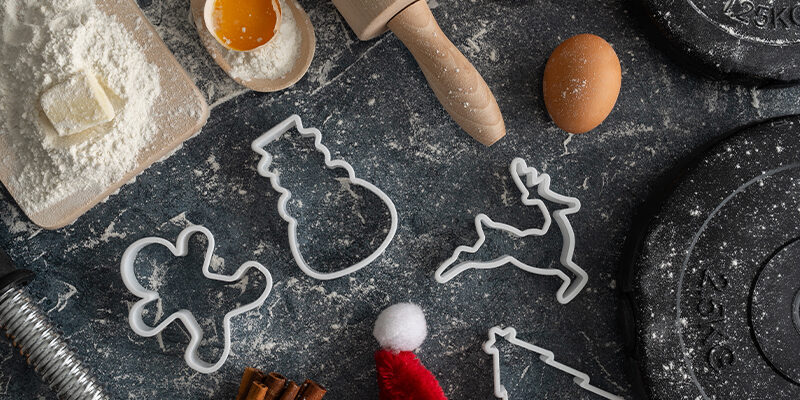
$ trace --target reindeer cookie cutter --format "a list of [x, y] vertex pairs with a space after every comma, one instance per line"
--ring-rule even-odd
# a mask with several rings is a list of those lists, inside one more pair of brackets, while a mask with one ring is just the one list
[[494, 391], [495, 396], [504, 400], [509, 400], [509, 395], [501, 380], [499, 350], [496, 345], [498, 335], [513, 345], [520, 347], [538, 354], [541, 361], [548, 365], [573, 376], [573, 382], [582, 388], [588, 391], [610, 400], [624, 400], [623, 398], [605, 391], [590, 384], [590, 377], [586, 374], [555, 360], [554, 352], [516, 338], [517, 332], [512, 326], [504, 329], [496, 326], [489, 330], [489, 340], [483, 344], [483, 351], [493, 357], [493, 369]]
[[[515, 157], [510, 166], [510, 172], [513, 180], [521, 193], [521, 201], [525, 206], [538, 207], [545, 219], [541, 228], [533, 228], [522, 230], [508, 224], [496, 222], [485, 214], [476, 215], [475, 222], [478, 239], [473, 246], [458, 246], [452, 256], [439, 266], [435, 274], [436, 281], [443, 284], [448, 282], [460, 274], [471, 269], [493, 269], [509, 263], [527, 272], [544, 276], [556, 276], [563, 281], [556, 295], [557, 301], [562, 304], [567, 304], [583, 290], [588, 280], [588, 274], [573, 261], [575, 246], [575, 234], [567, 216], [579, 212], [581, 205], [577, 198], [560, 195], [550, 189], [551, 177], [545, 173], [539, 173], [535, 168], [529, 167], [523, 159]], [[557, 269], [535, 267], [525, 263], [510, 255], [505, 255], [490, 261], [466, 261], [452, 266], [463, 253], [476, 253], [485, 243], [486, 237], [484, 226], [509, 233], [519, 238], [530, 236], [544, 236], [550, 229], [554, 218], [562, 234], [562, 250], [559, 263], [577, 276], [574, 281], [562, 271]], [[566, 205], [567, 208], [554, 211], [552, 218], [544, 202], [539, 198], [531, 199], [529, 188], [536, 186], [538, 195], [546, 200]]]
[[[270, 272], [262, 265], [253, 261], [244, 262], [233, 275], [218, 274], [210, 271], [210, 265], [214, 250], [215, 243], [213, 235], [208, 229], [202, 226], [189, 226], [178, 235], [175, 244], [157, 236], [140, 239], [127, 248], [122, 257], [120, 266], [123, 282], [130, 292], [140, 298], [131, 308], [129, 314], [129, 324], [135, 333], [144, 337], [151, 337], [159, 334], [169, 325], [176, 320], [180, 320], [189, 332], [191, 338], [184, 354], [184, 358], [189, 367], [201, 373], [210, 374], [221, 368], [229, 356], [231, 348], [231, 318], [262, 306], [274, 286]], [[143, 312], [147, 304], [160, 299], [159, 293], [145, 288], [139, 283], [134, 271], [135, 261], [139, 253], [145, 248], [151, 245], [160, 245], [166, 247], [176, 257], [187, 256], [189, 239], [197, 232], [207, 237], [208, 243], [202, 268], [203, 274], [206, 278], [223, 282], [237, 282], [251, 269], [255, 269], [262, 273], [266, 280], [266, 286], [262, 294], [254, 301], [239, 307], [225, 314], [223, 320], [224, 342], [223, 352], [215, 363], [209, 363], [201, 359], [197, 351], [205, 333], [191, 312], [183, 309], [170, 315], [154, 328], [143, 321]]]
[[[343, 160], [332, 160], [331, 154], [328, 148], [322, 144], [322, 134], [317, 128], [304, 128], [301, 118], [297, 115], [292, 115], [252, 142], [252, 150], [262, 156], [257, 169], [260, 175], [270, 179], [273, 189], [281, 194], [278, 203], [278, 213], [288, 224], [288, 232], [289, 244], [295, 261], [303, 272], [314, 279], [323, 280], [330, 280], [340, 278], [360, 270], [383, 254], [395, 236], [398, 224], [398, 213], [392, 200], [381, 190], [372, 184], [355, 176], [355, 172], [351, 165]], [[348, 174], [347, 180], [352, 184], [360, 186], [375, 194], [388, 208], [391, 219], [391, 225], [389, 231], [380, 246], [371, 254], [355, 264], [336, 272], [322, 273], [311, 267], [305, 260], [300, 251], [297, 235], [297, 220], [289, 213], [287, 205], [292, 193], [286, 188], [281, 186], [279, 173], [270, 169], [273, 157], [264, 147], [276, 140], [292, 128], [296, 128], [302, 137], [313, 137], [315, 150], [323, 154], [325, 166], [330, 169], [344, 169]]]

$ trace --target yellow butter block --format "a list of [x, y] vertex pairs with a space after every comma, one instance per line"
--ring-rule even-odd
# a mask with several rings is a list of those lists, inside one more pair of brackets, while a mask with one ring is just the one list
[[66, 136], [82, 132], [98, 125], [111, 121], [115, 117], [114, 109], [108, 97], [93, 73], [83, 71], [72, 76], [67, 80], [52, 87], [43, 93], [41, 97], [41, 105], [45, 114], [52, 124], [59, 136]]

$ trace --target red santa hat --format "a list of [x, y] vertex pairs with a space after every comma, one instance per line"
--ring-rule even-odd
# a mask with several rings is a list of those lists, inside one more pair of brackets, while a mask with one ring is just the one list
[[432, 373], [423, 366], [413, 351], [421, 346], [427, 335], [427, 327], [423, 311], [419, 306], [409, 303], [400, 303], [387, 308], [381, 313], [376, 321], [373, 334], [383, 349], [375, 353], [378, 382], [380, 391], [379, 400], [447, 400], [441, 387]]

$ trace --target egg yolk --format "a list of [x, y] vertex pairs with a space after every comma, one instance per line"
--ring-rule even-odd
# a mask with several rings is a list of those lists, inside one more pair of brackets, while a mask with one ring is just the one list
[[278, 0], [215, 0], [213, 18], [215, 24], [214, 31], [218, 38], [230, 49], [241, 51], [252, 50], [265, 44], [274, 37], [278, 29], [281, 13], [281, 9]]

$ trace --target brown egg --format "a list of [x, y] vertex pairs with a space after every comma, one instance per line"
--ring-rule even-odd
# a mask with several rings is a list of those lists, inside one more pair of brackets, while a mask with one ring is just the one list
[[546, 64], [543, 80], [543, 93], [545, 105], [550, 116], [557, 126], [570, 133], [585, 133], [600, 125], [613, 110], [621, 88], [621, 68], [619, 60], [615, 52], [608, 42], [598, 36], [590, 34], [580, 34], [564, 41], [554, 50]]

